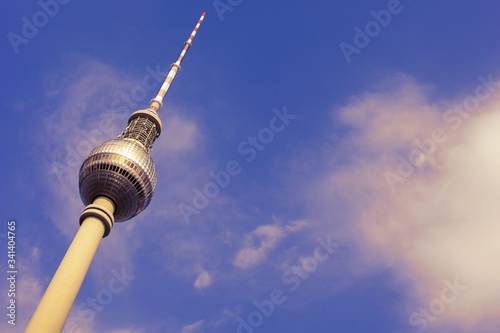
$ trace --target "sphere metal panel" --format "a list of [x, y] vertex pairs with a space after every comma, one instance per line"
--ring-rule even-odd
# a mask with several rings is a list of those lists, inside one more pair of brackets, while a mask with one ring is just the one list
[[156, 175], [153, 161], [143, 145], [135, 140], [126, 138], [107, 141], [93, 149], [80, 168], [79, 179], [80, 196], [85, 205], [92, 203], [97, 196], [105, 196], [111, 199], [115, 204], [115, 221], [120, 222], [128, 220], [138, 214], [147, 207], [151, 200], [156, 184]]

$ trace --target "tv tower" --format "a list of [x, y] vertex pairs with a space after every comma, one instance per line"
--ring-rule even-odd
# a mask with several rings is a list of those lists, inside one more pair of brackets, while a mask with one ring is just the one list
[[173, 64], [160, 90], [147, 109], [133, 112], [129, 118], [127, 127], [117, 138], [103, 143], [92, 150], [81, 166], [79, 173], [79, 189], [81, 198], [86, 207], [80, 217], [80, 227], [32, 317], [25, 332], [48, 333], [61, 332], [85, 276], [101, 240], [109, 234], [115, 222], [127, 221], [145, 209], [150, 202], [156, 185], [155, 167], [150, 155], [154, 141], [160, 136], [163, 127], [157, 111], [162, 107], [162, 101], [181, 66], [182, 61], [192, 42], [206, 14], [204, 11], [177, 59]]

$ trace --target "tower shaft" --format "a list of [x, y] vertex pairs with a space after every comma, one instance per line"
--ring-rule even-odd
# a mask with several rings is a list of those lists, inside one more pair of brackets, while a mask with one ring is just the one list
[[88, 208], [83, 212], [82, 217], [86, 216], [51, 281], [47, 289], [29, 323], [26, 329], [25, 333], [50, 333], [61, 332], [83, 281], [93, 258], [101, 240], [106, 233], [109, 221], [103, 222], [99, 214], [102, 214], [105, 219], [113, 216], [114, 204], [108, 199], [104, 197], [98, 197], [90, 207], [91, 213]]

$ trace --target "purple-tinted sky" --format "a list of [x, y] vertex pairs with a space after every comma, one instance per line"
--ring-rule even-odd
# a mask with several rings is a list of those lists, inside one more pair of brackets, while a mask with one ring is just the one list
[[7, 277], [7, 222], [16, 220], [16, 327], [7, 323], [8, 285], [3, 277], [0, 289], [3, 310], [1, 332], [22, 332], [78, 228], [78, 219], [83, 208], [78, 191], [78, 168], [92, 147], [121, 133], [131, 112], [147, 107], [203, 10], [208, 14], [160, 111], [164, 126], [152, 152], [159, 179], [151, 205], [137, 217], [115, 226], [109, 236], [102, 241], [63, 332], [163, 333], [344, 332], [348, 333], [495, 332], [500, 324], [500, 148], [500, 26], [498, 1], [429, 1], [419, 0], [347, 1], [220, 0], [212, 1], [120, 1], [42, 0], [30, 2], [6, 2], [2, 11], [0, 52], [1, 58], [3, 173], [0, 219], [0, 266]]

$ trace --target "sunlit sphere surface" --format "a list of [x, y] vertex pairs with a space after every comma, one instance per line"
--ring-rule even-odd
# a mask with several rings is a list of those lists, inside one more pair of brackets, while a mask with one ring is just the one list
[[141, 144], [134, 140], [125, 138], [126, 139], [113, 139], [102, 144], [93, 149], [80, 168], [79, 177], [79, 187], [81, 199], [85, 205], [91, 204], [97, 196], [106, 196], [115, 203], [115, 221], [120, 222], [128, 220], [138, 214], [149, 205], [156, 185], [156, 176], [154, 164], [149, 154]]

